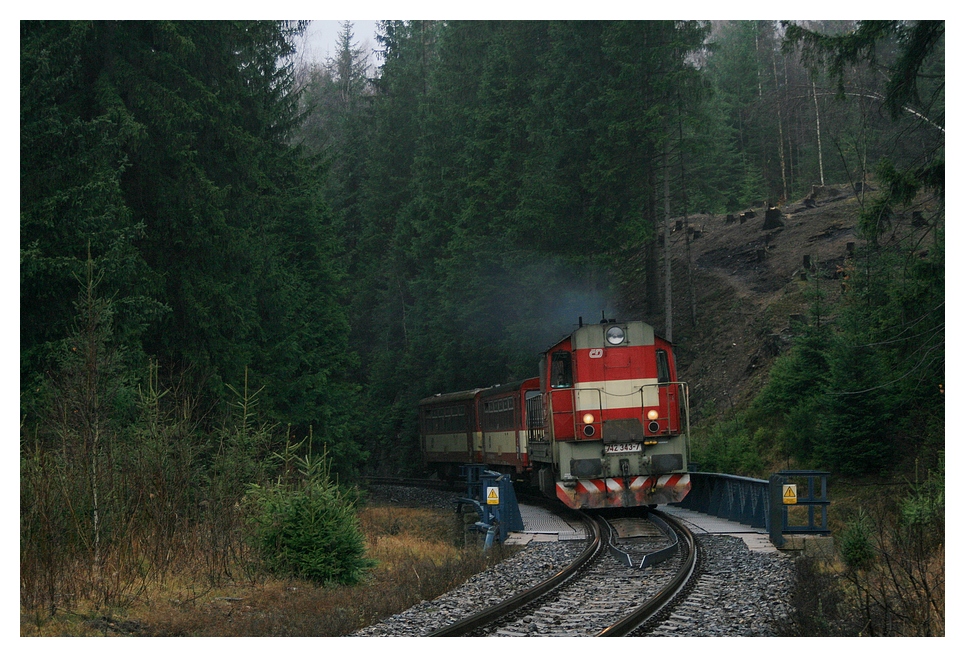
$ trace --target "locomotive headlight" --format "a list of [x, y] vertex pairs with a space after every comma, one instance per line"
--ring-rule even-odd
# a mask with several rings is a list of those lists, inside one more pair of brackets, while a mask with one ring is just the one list
[[592, 424], [594, 421], [594, 415], [591, 413], [587, 413], [585, 414], [584, 414], [582, 419], [585, 425], [586, 424]]
[[649, 420], [656, 420], [659, 416], [659, 414], [657, 410], [653, 409], [649, 411], [648, 410], [647, 417]]
[[618, 345], [624, 342], [625, 338], [625, 332], [620, 326], [612, 326], [606, 332], [606, 340], [611, 345]]

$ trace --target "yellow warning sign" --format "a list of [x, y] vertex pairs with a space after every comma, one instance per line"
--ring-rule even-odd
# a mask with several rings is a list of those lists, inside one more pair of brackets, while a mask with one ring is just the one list
[[499, 505], [499, 487], [487, 487], [487, 505]]
[[797, 499], [796, 484], [783, 484], [783, 503], [786, 505], [792, 505], [797, 504]]

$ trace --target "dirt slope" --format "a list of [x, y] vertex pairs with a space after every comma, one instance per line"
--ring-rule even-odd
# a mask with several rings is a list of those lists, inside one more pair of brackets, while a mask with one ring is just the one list
[[[729, 216], [702, 214], [690, 216], [690, 256], [694, 295], [689, 294], [684, 226], [671, 232], [673, 259], [673, 340], [677, 346], [679, 377], [691, 384], [691, 403], [696, 419], [725, 411], [756, 393], [773, 359], [788, 346], [791, 335], [790, 318], [797, 315], [814, 322], [814, 300], [818, 292], [823, 296], [822, 307], [839, 298], [849, 242], [859, 244], [855, 229], [860, 202], [850, 187], [824, 187], [811, 198], [787, 204], [770, 215], [777, 214], [776, 223], [767, 222], [762, 208]], [[663, 313], [649, 318], [659, 333], [667, 333]], [[805, 257], [811, 262], [805, 270]]]

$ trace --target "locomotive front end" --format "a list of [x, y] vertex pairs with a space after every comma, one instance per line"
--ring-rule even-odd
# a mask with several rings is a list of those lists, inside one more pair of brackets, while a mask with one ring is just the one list
[[[599, 508], [655, 505], [681, 501], [691, 489], [687, 468], [688, 446], [688, 401], [686, 384], [677, 380], [671, 344], [655, 335], [651, 326], [642, 322], [610, 323], [583, 326], [545, 353], [541, 365], [545, 427], [543, 449], [544, 460], [552, 460], [554, 495], [572, 508]], [[540, 486], [549, 494], [549, 471], [540, 472]]]

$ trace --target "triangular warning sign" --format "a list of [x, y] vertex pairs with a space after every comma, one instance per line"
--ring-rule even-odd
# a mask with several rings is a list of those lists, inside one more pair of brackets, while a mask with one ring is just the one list
[[498, 487], [487, 487], [487, 505], [499, 505], [499, 491]]
[[796, 488], [796, 484], [785, 484], [783, 487], [783, 500], [785, 504], [796, 504], [797, 499]]

